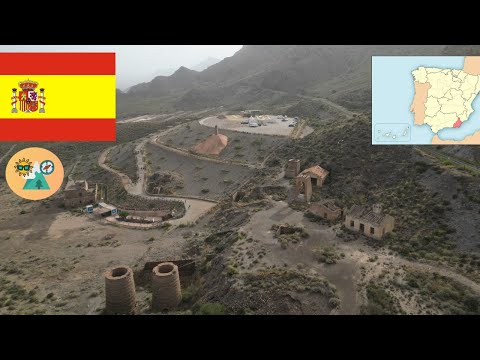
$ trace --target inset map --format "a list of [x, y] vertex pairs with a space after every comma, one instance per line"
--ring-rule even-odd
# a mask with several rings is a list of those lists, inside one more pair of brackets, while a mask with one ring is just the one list
[[375, 131], [374, 129], [375, 139], [378, 142], [410, 142], [411, 131], [409, 123], [397, 124], [384, 123], [380, 123], [375, 125]]
[[480, 87], [480, 56], [372, 56], [372, 144], [480, 144], [480, 103], [479, 99]]

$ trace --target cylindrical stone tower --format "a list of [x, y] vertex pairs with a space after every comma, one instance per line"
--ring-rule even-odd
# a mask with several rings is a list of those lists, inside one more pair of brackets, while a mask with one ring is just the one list
[[155, 311], [171, 310], [177, 307], [181, 300], [181, 290], [179, 274], [177, 265], [170, 262], [162, 263], [153, 268], [152, 279], [152, 309]]
[[132, 269], [127, 266], [117, 266], [107, 270], [105, 274], [106, 311], [107, 314], [134, 314], [136, 305], [136, 297], [133, 273]]

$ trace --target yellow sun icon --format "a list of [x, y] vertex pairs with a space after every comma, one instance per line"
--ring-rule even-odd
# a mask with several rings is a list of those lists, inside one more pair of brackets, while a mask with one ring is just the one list
[[15, 162], [15, 172], [19, 174], [19, 176], [21, 176], [25, 177], [31, 173], [32, 173], [32, 162], [28, 161], [30, 160], [28, 159], [22, 158], [24, 159], [19, 159], [19, 161], [17, 162]]

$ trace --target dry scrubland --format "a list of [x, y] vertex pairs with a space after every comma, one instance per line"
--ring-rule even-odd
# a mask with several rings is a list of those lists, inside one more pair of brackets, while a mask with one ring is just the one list
[[248, 168], [243, 166], [219, 163], [193, 158], [164, 149], [152, 144], [147, 144], [146, 148], [147, 156], [147, 162], [150, 174], [155, 173], [169, 172], [178, 173], [183, 180], [183, 185], [176, 188], [175, 195], [198, 196], [213, 199], [219, 199], [233, 191], [241, 184], [254, 174], [254, 170]]
[[[220, 133], [228, 136], [228, 145], [220, 154], [217, 158], [222, 159], [239, 161], [254, 164], [261, 163], [268, 154], [276, 147], [286, 143], [287, 139], [275, 136], [265, 136], [253, 134], [246, 134], [227, 130], [219, 129]], [[212, 134], [214, 129], [201, 125], [197, 120], [183, 125], [165, 135], [160, 137], [161, 142], [174, 147], [189, 150]]]

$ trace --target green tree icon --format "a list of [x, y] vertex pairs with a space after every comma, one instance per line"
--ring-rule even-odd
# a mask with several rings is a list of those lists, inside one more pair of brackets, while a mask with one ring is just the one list
[[37, 180], [36, 185], [37, 189], [39, 189], [43, 187], [42, 181], [41, 180]]

